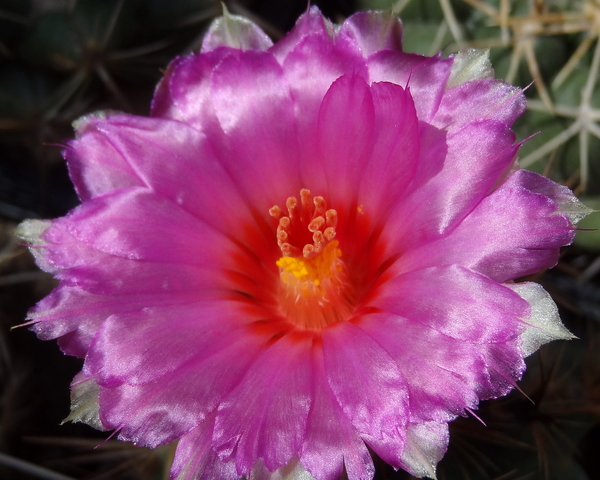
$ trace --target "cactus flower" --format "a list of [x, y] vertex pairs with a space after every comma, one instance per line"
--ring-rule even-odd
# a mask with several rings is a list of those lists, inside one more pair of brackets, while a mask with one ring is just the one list
[[524, 358], [549, 340], [570, 338], [549, 295], [536, 283], [514, 283], [516, 279], [556, 264], [560, 247], [572, 243], [575, 223], [588, 212], [566, 188], [517, 166], [518, 143], [510, 126], [526, 107], [522, 90], [494, 78], [487, 53], [471, 50], [445, 58], [408, 54], [401, 51], [401, 23], [386, 13], [361, 12], [335, 27], [314, 7], [299, 19], [294, 29], [275, 44], [252, 22], [228, 14], [212, 23], [200, 53], [174, 59], [157, 88], [149, 118], [111, 112], [86, 116], [75, 123], [76, 137], [63, 152], [81, 204], [61, 219], [23, 222], [17, 233], [29, 242], [40, 267], [57, 277], [60, 285], [29, 313], [31, 327], [41, 339], [57, 338], [63, 352], [86, 359], [73, 384], [72, 419], [117, 432], [121, 439], [152, 447], [178, 440], [172, 475], [179, 480], [296, 477], [335, 480], [345, 471], [350, 480], [370, 479], [375, 471], [369, 449], [395, 468], [434, 478], [436, 465], [448, 446], [448, 422], [477, 408], [479, 401], [506, 395], [525, 371]]

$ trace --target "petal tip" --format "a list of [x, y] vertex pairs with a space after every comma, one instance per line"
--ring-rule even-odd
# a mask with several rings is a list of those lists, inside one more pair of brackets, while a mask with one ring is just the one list
[[490, 59], [490, 53], [489, 49], [472, 49], [462, 50], [455, 55], [449, 79], [445, 88], [450, 88], [460, 85], [469, 81], [486, 78], [494, 78], [494, 71]]
[[219, 47], [224, 46], [244, 50], [266, 50], [273, 45], [271, 39], [253, 22], [241, 16], [230, 14], [223, 3], [223, 15], [213, 21], [202, 43], [201, 53], [207, 53]]
[[529, 318], [524, 319], [525, 327], [520, 336], [521, 340], [521, 346], [524, 356], [529, 356], [539, 349], [538, 348], [547, 343], [554, 340], [571, 340], [576, 338], [563, 324], [560, 318], [556, 304], [551, 297], [544, 289], [541, 285], [531, 282], [515, 284], [507, 284], [506, 286], [514, 291], [530, 304], [531, 312]]
[[14, 231], [14, 235], [20, 239], [25, 241], [28, 245], [33, 246], [42, 245], [46, 243], [42, 238], [43, 233], [53, 224], [50, 220], [26, 219], [18, 225]]

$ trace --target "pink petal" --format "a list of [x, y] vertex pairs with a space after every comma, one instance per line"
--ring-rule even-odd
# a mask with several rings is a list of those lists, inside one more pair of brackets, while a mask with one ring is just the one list
[[302, 465], [316, 478], [322, 480], [337, 480], [342, 474], [345, 468], [349, 480], [364, 480], [371, 479], [374, 474], [374, 466], [370, 455], [358, 432], [346, 417], [329, 386], [324, 369], [323, 356], [320, 346], [313, 349], [313, 402], [307, 423], [306, 432], [300, 458]]
[[398, 197], [402, 195], [412, 179], [417, 167], [420, 150], [418, 142], [413, 141], [419, 134], [418, 120], [412, 98], [408, 92], [397, 85], [383, 82], [371, 84], [371, 91], [374, 105], [373, 146], [368, 163], [362, 171], [360, 177], [360, 200], [370, 207], [370, 213], [373, 217], [378, 216], [385, 218], [387, 213]]
[[[515, 157], [518, 146], [514, 145], [514, 133], [504, 124], [488, 121], [484, 121], [470, 124], [462, 129], [447, 136], [445, 140], [446, 156], [443, 165], [439, 165], [440, 154], [444, 151], [443, 137], [434, 138], [434, 142], [422, 141], [419, 165], [406, 197], [398, 202], [396, 210], [392, 213], [387, 228], [388, 235], [394, 239], [395, 247], [402, 251], [413, 245], [421, 243], [429, 238], [442, 234], [452, 228], [474, 208], [488, 192], [502, 173], [509, 168]], [[438, 165], [439, 171], [431, 170]]]
[[37, 321], [31, 328], [41, 339], [46, 340], [59, 337], [59, 344], [64, 353], [84, 358], [92, 339], [101, 323], [116, 311], [123, 312], [142, 309], [150, 306], [165, 305], [177, 305], [183, 303], [191, 303], [198, 300], [197, 292], [166, 292], [151, 294], [143, 293], [136, 295], [94, 295], [77, 287], [62, 284], [58, 287], [34, 307], [28, 316], [28, 320]]
[[156, 194], [151, 190], [139, 188], [117, 190], [84, 203], [69, 213], [66, 217], [56, 220], [44, 235], [44, 239], [51, 243], [61, 243], [64, 234], [69, 234], [97, 251], [133, 260], [219, 267], [223, 265], [226, 255], [225, 251], [233, 245], [225, 235], [208, 226], [205, 222], [182, 209], [178, 204]]
[[457, 228], [444, 238], [428, 243], [405, 254], [402, 258], [402, 269], [421, 268], [432, 265], [457, 263], [481, 273], [499, 282], [503, 282], [534, 273], [544, 268], [551, 268], [558, 261], [559, 247], [569, 244], [575, 235], [567, 216], [558, 213], [558, 205], [547, 196], [531, 192], [526, 186], [529, 182], [530, 174], [519, 171], [512, 175], [507, 182], [483, 200]]
[[168, 65], [163, 77], [160, 80], [155, 89], [154, 96], [151, 103], [151, 109], [150, 107], [151, 116], [171, 119], [181, 121], [183, 117], [175, 105], [170, 87], [170, 85], [174, 70], [176, 69], [179, 64], [188, 62], [190, 57], [184, 56], [177, 56]]
[[[323, 356], [328, 383], [344, 413], [375, 452], [389, 463], [398, 466], [398, 455], [404, 445], [405, 427], [409, 413], [408, 406], [408, 386], [396, 363], [383, 349], [359, 328], [348, 322], [342, 322], [329, 327], [323, 331]], [[363, 395], [367, 390], [369, 395]]]
[[568, 187], [559, 184], [539, 174], [525, 170], [518, 170], [507, 182], [512, 185], [520, 185], [532, 192], [544, 195], [548, 197], [558, 205], [558, 212], [567, 216], [570, 222], [574, 225], [594, 211], [582, 204]]
[[104, 120], [93, 115], [78, 120], [77, 129], [78, 138], [70, 142], [67, 149], [62, 152], [67, 163], [70, 175], [80, 200], [85, 201], [97, 196], [115, 189], [145, 185], [144, 181], [139, 177], [135, 171], [113, 146], [109, 138], [96, 134], [96, 125]]
[[[432, 123], [436, 127], [453, 131], [458, 129], [471, 122], [482, 120], [494, 120], [510, 126], [524, 111], [526, 107], [526, 100], [522, 89], [513, 86], [499, 80], [491, 79], [481, 79], [464, 83], [446, 91]], [[472, 107], [477, 104], [477, 108]]]
[[177, 369], [186, 362], [199, 363], [217, 351], [222, 350], [245, 336], [252, 338], [257, 337], [239, 329], [253, 320], [242, 309], [239, 302], [220, 300], [219, 301], [197, 302], [184, 305], [174, 305], [154, 307], [132, 312], [115, 314], [105, 320], [98, 330], [86, 358], [85, 370], [89, 376], [95, 376], [98, 384], [108, 386], [124, 383], [131, 385], [142, 385], [152, 381]]
[[359, 53], [348, 49], [339, 48], [324, 36], [315, 34], [303, 37], [299, 43], [289, 54], [283, 63], [283, 67], [293, 100], [299, 143], [302, 147], [300, 162], [311, 161], [316, 153], [317, 121], [319, 112], [323, 98], [335, 80], [347, 73], [359, 75], [367, 81], [368, 75], [362, 58]]
[[[118, 385], [109, 379], [101, 381], [102, 387], [100, 398], [100, 417], [105, 426], [119, 429], [119, 438], [154, 446], [167, 443], [181, 436], [202, 422], [210, 412], [217, 408], [221, 400], [240, 383], [249, 367], [264, 349], [265, 337], [231, 330], [225, 331], [221, 338], [212, 344], [203, 340], [194, 345], [191, 338], [200, 338], [191, 331], [187, 354], [170, 357], [163, 355], [167, 348], [175, 343], [170, 339], [160, 343], [164, 348], [157, 359], [152, 359], [152, 352], [137, 348], [126, 359], [135, 359], [135, 352], [141, 356], [140, 367], [149, 371], [145, 378], [143, 373], [138, 375], [140, 380], [155, 379], [147, 383], [134, 385], [129, 382]], [[88, 357], [85, 368], [92, 372], [94, 365], [102, 359]], [[119, 360], [115, 357], [107, 368], [119, 369], [114, 365]], [[151, 370], [158, 366], [157, 372]], [[176, 367], [168, 372], [172, 365]]]
[[198, 426], [193, 429], [182, 436], [177, 445], [171, 471], [171, 477], [180, 480], [218, 479], [223, 480], [238, 480], [239, 476], [236, 471], [234, 461], [222, 462], [211, 447], [211, 442], [214, 425], [214, 417], [211, 417]]
[[256, 459], [262, 458], [267, 469], [273, 471], [289, 462], [294, 456], [298, 455], [303, 442], [307, 418], [311, 404], [312, 372], [310, 356], [311, 341], [292, 338], [288, 335], [278, 340], [259, 357], [246, 373], [242, 381], [234, 390], [224, 397], [218, 409], [213, 445], [223, 460], [235, 455], [238, 475], [248, 475]]
[[385, 283], [381, 289], [381, 294], [372, 302], [372, 306], [405, 318], [412, 322], [424, 325], [450, 337], [476, 343], [494, 343], [505, 342], [519, 335], [519, 318], [526, 318], [529, 314], [529, 305], [513, 291], [483, 276], [458, 265], [446, 265], [414, 271], [400, 275]]
[[213, 72], [216, 66], [225, 58], [236, 53], [236, 49], [221, 47], [209, 53], [176, 58], [169, 66], [165, 76], [157, 87], [152, 106], [152, 116], [184, 121], [199, 130], [212, 135], [217, 135], [220, 129], [213, 105], [210, 99], [210, 85]]
[[428, 422], [424, 423], [419, 423], [409, 424], [407, 430], [407, 438], [406, 445], [402, 453], [402, 467], [412, 475], [420, 478], [427, 476], [430, 478], [436, 478], [435, 473], [437, 464], [442, 458], [446, 451], [449, 439], [448, 428], [447, 423]]
[[222, 298], [224, 288], [231, 288], [231, 282], [224, 277], [225, 272], [212, 268], [206, 268], [195, 265], [146, 262], [112, 255], [94, 249], [89, 245], [76, 239], [65, 230], [64, 224], [56, 220], [53, 225], [51, 240], [57, 242], [48, 244], [40, 249], [47, 262], [57, 270], [55, 275], [64, 285], [75, 286], [88, 292], [100, 295], [151, 295], [155, 293], [176, 292], [195, 292], [197, 300], [213, 297], [217, 294]]
[[[459, 415], [464, 415], [467, 408], [476, 409], [480, 399], [498, 396], [513, 388], [506, 379], [518, 379], [524, 366], [518, 345], [518, 336], [522, 325], [513, 320], [513, 335], [505, 343], [500, 340], [504, 335], [500, 334], [496, 343], [478, 341], [467, 338], [453, 338], [423, 324], [428, 322], [420, 322], [387, 313], [381, 313], [364, 316], [357, 325], [370, 335], [394, 360], [405, 377], [408, 386], [410, 407], [410, 421], [414, 423], [425, 422], [449, 422]], [[485, 328], [485, 317], [462, 319], [462, 323], [469, 324], [465, 329]], [[503, 360], [498, 352], [505, 350], [510, 353]], [[505, 375], [505, 379], [498, 378], [498, 371]]]
[[270, 472], [264, 465], [261, 459], [258, 459], [253, 468], [249, 477], [249, 480], [314, 480], [310, 473], [309, 474], [295, 457], [287, 464], [273, 472]]
[[[246, 202], [241, 198], [238, 188], [215, 156], [205, 136], [187, 124], [168, 120], [127, 115], [116, 115], [103, 120], [97, 119], [87, 122], [83, 133], [70, 154], [77, 154], [78, 166], [87, 172], [88, 183], [93, 183], [105, 173], [117, 169], [116, 165], [133, 171], [138, 184], [149, 187], [158, 194], [167, 197], [184, 209], [221, 230], [230, 232], [239, 226], [239, 219], [251, 217]], [[86, 156], [101, 148], [111, 153], [113, 163], [95, 163]], [[109, 190], [125, 187], [130, 185], [112, 184]], [[198, 195], [198, 186], [202, 186], [203, 195]], [[107, 189], [97, 189], [100, 194]]]
[[356, 188], [366, 163], [369, 159], [373, 145], [374, 109], [373, 100], [370, 89], [364, 80], [358, 75], [347, 74], [341, 77], [332, 84], [322, 101], [317, 122], [317, 151], [314, 157], [306, 159], [302, 164], [302, 175], [315, 192], [328, 192], [327, 199], [331, 205], [342, 205], [356, 196]]
[[[214, 144], [223, 165], [249, 203], [260, 212], [267, 212], [274, 204], [279, 203], [302, 188], [298, 180], [298, 153], [299, 148], [292, 100], [286, 79], [282, 69], [271, 54], [257, 51], [245, 51], [225, 58], [214, 70], [211, 80], [211, 99], [221, 126], [227, 137], [226, 144]], [[238, 165], [245, 165], [242, 170]]]
[[423, 121], [430, 121], [434, 118], [444, 95], [446, 83], [450, 75], [452, 64], [452, 59], [442, 59], [438, 56], [434, 57], [426, 57], [414, 54], [388, 50], [384, 50], [370, 56], [367, 61], [370, 79], [373, 83], [382, 81], [394, 83], [409, 89], [414, 100], [419, 119]]
[[327, 19], [323, 16], [318, 7], [312, 5], [308, 11], [300, 16], [292, 30], [289, 32], [280, 40], [270, 48], [270, 52], [273, 54], [280, 64], [284, 63], [286, 57], [307, 37], [312, 36], [325, 38], [329, 38], [330, 42], [333, 43], [334, 31], [334, 25]]

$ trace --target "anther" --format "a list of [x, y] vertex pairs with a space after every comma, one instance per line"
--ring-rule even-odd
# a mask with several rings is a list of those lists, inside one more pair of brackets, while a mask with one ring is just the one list
[[280, 248], [284, 257], [295, 257], [299, 255], [300, 251], [295, 247], [288, 243], [282, 243], [281, 245], [280, 243]]
[[300, 328], [313, 329], [322, 329], [333, 323], [349, 319], [354, 310], [356, 298], [356, 290], [348, 275], [336, 235], [338, 215], [335, 209], [327, 209], [327, 204], [324, 198], [320, 196], [312, 197], [310, 190], [302, 189], [299, 197], [288, 197], [285, 203], [287, 213], [277, 206], [271, 208], [268, 213], [277, 220], [276, 239], [283, 256], [275, 263], [279, 269], [281, 282], [278, 297], [281, 313]]
[[314, 256], [315, 254], [315, 246], [310, 244], [306, 244], [303, 248], [303, 252], [302, 253], [305, 258], [310, 258]]
[[307, 259], [311, 259], [318, 255], [336, 235], [335, 229], [338, 221], [336, 210], [332, 209], [327, 210], [327, 205], [325, 200], [321, 195], [313, 198], [309, 189], [301, 189], [300, 194], [300, 205], [296, 197], [290, 197], [286, 199], [287, 216], [278, 205], [274, 206], [269, 210], [269, 214], [278, 220], [277, 233], [277, 242], [284, 255], [301, 255]]
[[317, 251], [320, 251], [325, 242], [325, 240], [323, 232], [319, 231], [315, 231], [312, 237], [315, 247]]
[[315, 218], [309, 223], [308, 228], [309, 231], [314, 232], [318, 230], [322, 227], [325, 222], [325, 219], [321, 216]]
[[297, 199], [294, 197], [289, 197], [286, 201], [286, 205], [288, 212], [289, 218], [293, 218], [294, 211], [297, 205]]
[[311, 204], [311, 194], [310, 190], [306, 189], [301, 189], [300, 193], [301, 199], [301, 203], [303, 208], [310, 208]]
[[327, 226], [330, 227], [335, 228], [337, 225], [338, 218], [336, 209], [331, 209], [327, 211], [325, 215], [326, 221]]
[[289, 217], [284, 217], [286, 216], [279, 218], [279, 223], [278, 228], [284, 229], [289, 227], [291, 221]]
[[318, 196], [313, 199], [313, 202], [315, 206], [315, 210], [314, 215], [317, 216], [322, 216], [325, 212], [326, 207], [326, 203], [323, 197], [322, 196]]
[[280, 217], [282, 212], [280, 207], [276, 205], [269, 209], [269, 214], [273, 217], [277, 219]]

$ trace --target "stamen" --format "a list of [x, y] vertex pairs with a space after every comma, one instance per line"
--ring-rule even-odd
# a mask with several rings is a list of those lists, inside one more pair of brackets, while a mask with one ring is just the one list
[[279, 218], [282, 212], [280, 208], [276, 205], [269, 209], [269, 214], [276, 219]]
[[270, 215], [278, 220], [277, 233], [277, 243], [283, 255], [276, 263], [280, 270], [281, 285], [280, 300], [280, 307], [285, 316], [302, 328], [323, 328], [330, 324], [347, 319], [353, 311], [356, 296], [355, 290], [348, 280], [345, 263], [341, 260], [342, 252], [335, 239], [338, 217], [336, 209], [328, 209], [325, 199], [320, 196], [312, 198], [310, 190], [301, 189], [299, 203], [296, 197], [289, 197], [286, 201], [287, 217], [279, 206], [274, 206], [269, 211]]
[[269, 209], [269, 215], [280, 220], [277, 229], [277, 240], [279, 246], [285, 256], [284, 247], [287, 253], [291, 250], [301, 252], [307, 258], [311, 258], [318, 254], [327, 244], [335, 238], [337, 222], [337, 213], [335, 209], [327, 209], [325, 198], [319, 196], [312, 198], [310, 190], [303, 188], [300, 192], [300, 205], [296, 197], [290, 197], [286, 200], [287, 216], [282, 216], [283, 212], [281, 208], [276, 205]]
[[309, 231], [314, 232], [315, 232], [320, 229], [325, 222], [325, 219], [321, 216], [315, 218], [309, 223], [308, 227]]

